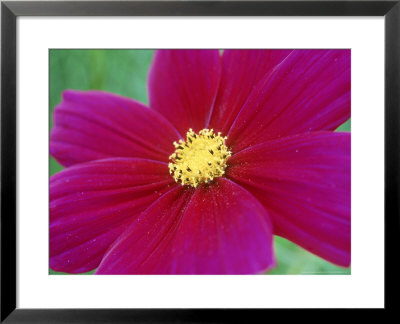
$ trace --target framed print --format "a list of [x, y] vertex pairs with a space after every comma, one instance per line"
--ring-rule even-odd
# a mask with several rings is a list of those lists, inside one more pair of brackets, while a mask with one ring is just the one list
[[394, 301], [390, 296], [396, 285], [393, 260], [398, 243], [399, 59], [400, 4], [396, 1], [218, 1], [34, 2], [2, 1], [2, 59], [1, 136], [2, 140], [1, 257], [1, 320], [9, 323], [37, 321], [42, 322], [233, 322], [238, 314], [267, 316], [269, 309], [358, 308], [393, 309]]

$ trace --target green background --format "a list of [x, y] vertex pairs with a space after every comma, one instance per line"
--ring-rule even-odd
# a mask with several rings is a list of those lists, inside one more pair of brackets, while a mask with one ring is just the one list
[[[146, 83], [148, 70], [153, 54], [153, 50], [50, 50], [50, 99], [49, 125], [51, 130], [52, 124], [52, 113], [54, 108], [61, 100], [62, 91], [69, 89], [87, 90], [92, 89], [103, 90], [130, 97], [147, 104], [148, 100]], [[292, 243], [280, 237], [275, 237], [275, 248], [278, 266], [267, 274], [350, 274], [350, 268], [346, 269], [335, 266], [312, 254]], [[54, 159], [50, 157], [50, 176], [63, 169]], [[341, 131], [351, 131], [351, 125], [350, 120], [337, 129]], [[49, 270], [50, 274], [62, 274], [62, 273]]]

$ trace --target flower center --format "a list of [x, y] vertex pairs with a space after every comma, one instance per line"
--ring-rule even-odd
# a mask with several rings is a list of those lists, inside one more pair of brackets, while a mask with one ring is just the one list
[[197, 134], [190, 128], [186, 135], [186, 141], [182, 140], [173, 143], [176, 149], [174, 153], [170, 157], [169, 169], [176, 182], [179, 182], [183, 185], [189, 185], [195, 187], [202, 183], [208, 183], [215, 178], [223, 175], [225, 171], [227, 159], [232, 155], [225, 144], [227, 137], [222, 137], [219, 131], [216, 135], [213, 130], [203, 129]]

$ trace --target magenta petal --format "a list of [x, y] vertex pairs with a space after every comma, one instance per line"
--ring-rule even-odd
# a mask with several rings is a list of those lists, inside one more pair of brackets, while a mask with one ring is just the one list
[[[186, 190], [180, 186], [169, 191], [161, 197], [154, 203], [118, 238], [107, 252], [95, 274], [148, 274], [153, 273], [152, 269], [147, 269], [141, 270], [141, 263], [151, 256], [155, 256], [154, 252], [160, 250], [160, 247], [165, 249], [165, 245], [174, 235], [179, 220], [189, 201], [192, 194], [192, 190]], [[158, 253], [155, 262], [161, 265], [165, 265], [171, 257], [169, 248], [159, 256]]]
[[351, 184], [350, 133], [337, 133], [319, 132], [287, 137], [250, 147], [234, 155], [228, 162], [230, 166], [227, 172], [227, 176], [236, 181], [248, 190], [260, 200], [271, 216], [274, 227], [274, 233], [290, 240], [329, 261], [342, 266], [349, 266], [350, 262], [351, 239]]
[[224, 50], [223, 54], [221, 80], [209, 128], [213, 128], [226, 134], [234, 121], [240, 109], [260, 80], [271, 72], [292, 50]]
[[267, 213], [258, 201], [247, 191], [233, 182], [223, 178], [218, 178], [214, 183], [208, 186], [202, 186], [195, 190], [178, 188], [166, 194], [144, 212], [140, 217], [113, 245], [101, 263], [96, 273], [101, 274], [243, 274], [258, 273], [266, 270], [275, 264], [272, 242], [272, 230]]
[[79, 273], [92, 270], [98, 266], [105, 252], [113, 241], [118, 237], [135, 218], [169, 188], [176, 185], [168, 172], [167, 164], [142, 159], [122, 158], [116, 158], [90, 162], [70, 167], [51, 177], [50, 182], [50, 268], [56, 271], [61, 271], [71, 273]]
[[228, 143], [236, 152], [249, 146], [264, 142], [270, 139], [312, 131], [325, 130], [334, 130], [350, 117], [350, 88], [351, 84], [350, 69], [350, 50], [295, 50], [268, 76], [263, 79], [252, 93], [242, 108], [228, 134]]
[[62, 165], [67, 166], [82, 162], [111, 157], [128, 157], [152, 159], [168, 162], [168, 157], [174, 150], [172, 142], [180, 138], [179, 134], [169, 122], [156, 112], [131, 99], [100, 91], [70, 91], [63, 92], [63, 100], [54, 110], [54, 127], [51, 133], [50, 144], [50, 152]]
[[205, 128], [209, 120], [212, 107], [216, 94], [219, 82], [220, 72], [220, 59], [218, 50], [158, 50], [155, 54], [150, 72], [148, 81], [149, 91], [150, 107], [158, 111], [168, 119], [179, 131], [184, 136], [190, 127], [197, 131]]

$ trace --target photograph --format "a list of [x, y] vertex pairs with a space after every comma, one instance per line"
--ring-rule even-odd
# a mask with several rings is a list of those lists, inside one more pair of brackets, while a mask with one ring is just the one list
[[49, 275], [351, 275], [351, 48], [292, 49], [63, 49], [51, 48], [49, 56]]

